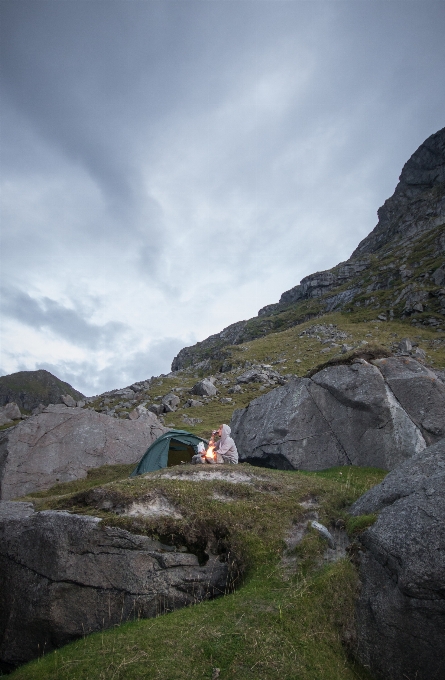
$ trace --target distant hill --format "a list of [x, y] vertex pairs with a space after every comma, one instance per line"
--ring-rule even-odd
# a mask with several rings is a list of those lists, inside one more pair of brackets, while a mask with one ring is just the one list
[[22, 371], [0, 377], [0, 407], [10, 402], [16, 402], [20, 409], [30, 411], [40, 404], [47, 405], [51, 403], [56, 404], [60, 402], [61, 395], [69, 394], [76, 400], [80, 400], [84, 398], [83, 394], [77, 391], [69, 384], [60, 380], [49, 372], [45, 370], [39, 370], [35, 371]]
[[354, 321], [368, 321], [375, 318], [407, 320], [415, 326], [445, 329], [445, 127], [431, 136], [421, 145], [404, 166], [394, 193], [378, 211], [378, 223], [374, 230], [361, 242], [348, 260], [331, 269], [306, 276], [298, 285], [283, 293], [278, 303], [267, 305], [258, 312], [258, 316], [246, 321], [239, 321], [191, 347], [184, 347], [174, 359], [172, 365], [173, 372], [191, 366], [205, 370], [225, 369], [230, 366], [233, 353], [229, 346], [238, 345], [301, 324], [310, 319], [332, 312], [346, 313]]

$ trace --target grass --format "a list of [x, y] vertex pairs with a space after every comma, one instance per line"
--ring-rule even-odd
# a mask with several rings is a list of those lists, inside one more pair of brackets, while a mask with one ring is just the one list
[[[201, 407], [183, 408], [181, 404], [178, 410], [165, 416], [167, 426], [184, 429], [209, 439], [211, 431], [223, 422], [229, 423], [234, 409], [246, 407], [251, 400], [275, 388], [254, 383], [242, 386], [243, 393], [229, 393], [229, 389], [234, 385], [240, 370], [251, 364], [262, 363], [272, 364], [273, 368], [282, 374], [292, 374], [301, 377], [312, 374], [326, 365], [349, 361], [357, 354], [373, 353], [377, 356], [391, 354], [391, 350], [403, 337], [410, 337], [426, 354], [426, 362], [438, 368], [445, 368], [445, 334], [427, 328], [415, 329], [407, 322], [399, 320], [380, 322], [359, 320], [355, 315], [337, 312], [304, 323], [280, 332], [272, 333], [260, 338], [230, 348], [233, 371], [225, 373], [213, 373], [218, 379], [225, 378], [231, 382], [226, 386], [217, 384], [218, 394]], [[157, 403], [155, 397], [167, 394], [171, 389], [185, 388], [179, 393], [182, 403], [191, 396], [188, 391], [204, 374], [209, 375], [212, 371], [191, 371], [176, 373], [156, 381], [143, 396], [144, 401]], [[336, 344], [344, 343], [355, 348], [350, 353], [341, 354], [339, 347], [329, 348], [315, 339], [301, 334], [306, 330], [318, 324], [332, 324], [347, 334], [346, 339], [340, 340]], [[199, 419], [203, 422], [192, 425], [185, 424], [182, 415]], [[229, 404], [220, 404], [221, 397], [231, 397], [233, 401]], [[327, 352], [321, 351], [328, 348]]]
[[[71, 492], [61, 498], [59, 487], [35, 498], [40, 507], [67, 508], [72, 511], [101, 515], [104, 523], [155, 536], [198, 553], [200, 539], [213, 542], [219, 552], [230, 556], [242, 575], [235, 591], [217, 600], [206, 602], [153, 619], [132, 621], [110, 630], [88, 636], [19, 669], [10, 676], [15, 680], [123, 680], [212, 678], [213, 669], [220, 668], [220, 679], [265, 680], [277, 677], [287, 680], [344, 680], [369, 678], [367, 672], [356, 665], [349, 654], [354, 638], [354, 606], [358, 585], [356, 570], [346, 558], [326, 567], [322, 560], [325, 544], [318, 534], [309, 532], [300, 546], [295, 564], [290, 569], [282, 563], [286, 534], [294, 523], [304, 520], [306, 511], [300, 503], [308, 498], [317, 499], [320, 521], [329, 526], [340, 518], [347, 519], [346, 509], [357, 497], [384, 477], [385, 471], [368, 468], [336, 468], [318, 473], [286, 472], [241, 465], [236, 469], [250, 476], [251, 484], [231, 484], [222, 480], [195, 482], [186, 479], [192, 466], [175, 468], [183, 477], [179, 479], [162, 478], [159, 473], [111, 482], [104, 468], [96, 473], [96, 481], [105, 473], [95, 490], [72, 482]], [[181, 514], [182, 520], [126, 518], [98, 509], [105, 496], [117, 506], [155, 494], [162, 493]]]

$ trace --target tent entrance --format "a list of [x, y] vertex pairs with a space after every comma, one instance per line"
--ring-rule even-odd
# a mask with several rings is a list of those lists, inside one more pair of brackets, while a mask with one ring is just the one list
[[168, 452], [168, 456], [167, 467], [179, 465], [183, 462], [190, 463], [192, 459], [196, 452], [192, 445], [183, 443], [171, 438]]

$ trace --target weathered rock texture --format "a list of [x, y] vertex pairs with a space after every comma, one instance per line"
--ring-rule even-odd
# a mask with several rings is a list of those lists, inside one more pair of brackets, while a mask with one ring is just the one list
[[0, 406], [10, 402], [16, 402], [20, 408], [29, 411], [39, 406], [39, 404], [48, 405], [51, 403], [56, 404], [60, 402], [62, 395], [69, 395], [76, 401], [84, 398], [84, 395], [73, 388], [67, 383], [60, 380], [49, 372], [45, 370], [39, 370], [35, 371], [23, 371], [0, 377]]
[[66, 482], [86, 476], [88, 468], [109, 464], [127, 464], [138, 461], [148, 446], [166, 430], [151, 412], [133, 422], [129, 420], [117, 420], [91, 410], [57, 405], [46, 407], [43, 413], [31, 417], [14, 427], [0, 433], [0, 498], [6, 500], [22, 496], [33, 491], [45, 489], [59, 482]]
[[360, 535], [360, 574], [362, 586], [357, 606], [358, 655], [361, 662], [369, 667], [374, 677], [384, 680], [441, 680], [445, 675], [445, 438], [402, 464], [388, 475], [382, 483], [369, 491], [351, 507], [353, 515], [381, 511], [376, 523]]
[[360, 360], [353, 364], [328, 367], [309, 378], [293, 378], [287, 384], [252, 401], [246, 408], [235, 411], [231, 423], [232, 432], [242, 461], [274, 468], [317, 470], [333, 466], [350, 464], [391, 469], [404, 460], [425, 449], [428, 443], [444, 436], [445, 386], [429, 369], [409, 358], [390, 358], [368, 362]]
[[0, 659], [5, 671], [84, 635], [139, 617], [151, 617], [225, 593], [228, 575], [228, 565], [212, 555], [205, 566], [200, 566], [194, 553], [176, 552], [145, 536], [134, 535], [124, 530], [104, 526], [99, 518], [52, 511], [34, 513], [30, 503], [1, 502], [0, 507]]
[[[309, 319], [335, 310], [356, 311], [360, 308], [367, 312], [375, 310], [375, 317], [382, 315], [382, 319], [410, 317], [412, 321], [435, 327], [445, 328], [445, 127], [431, 136], [421, 145], [404, 166], [394, 193], [378, 211], [378, 223], [374, 230], [359, 244], [350, 259], [327, 271], [317, 272], [306, 277], [297, 285], [282, 294], [279, 302], [262, 307], [256, 318], [235, 323], [191, 347], [182, 348], [171, 364], [174, 371], [191, 366], [214, 370], [223, 370], [232, 363], [230, 346], [238, 344], [303, 323]], [[421, 317], [426, 311], [429, 316]]]

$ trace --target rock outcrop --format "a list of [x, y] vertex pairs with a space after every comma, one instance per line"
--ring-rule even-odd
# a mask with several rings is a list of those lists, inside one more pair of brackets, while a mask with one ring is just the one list
[[39, 370], [35, 371], [22, 371], [0, 377], [0, 406], [14, 401], [22, 410], [31, 411], [36, 408], [41, 404], [45, 405], [60, 403], [62, 395], [69, 395], [76, 401], [84, 399], [84, 395], [76, 390], [69, 384], [60, 380], [49, 372], [45, 370]]
[[334, 466], [351, 464], [392, 469], [404, 460], [423, 450], [430, 443], [445, 435], [445, 386], [432, 371], [411, 358], [400, 357], [375, 360], [370, 364], [363, 359], [354, 360], [353, 364], [327, 367], [309, 378], [292, 378], [285, 386], [277, 388], [254, 400], [244, 409], [235, 410], [231, 421], [232, 435], [237, 445], [241, 461], [281, 469], [319, 470]]
[[91, 410], [67, 407], [62, 405], [47, 406], [42, 413], [28, 418], [17, 425], [0, 433], [0, 498], [6, 500], [22, 496], [31, 492], [48, 488], [57, 483], [70, 481], [86, 476], [88, 468], [109, 464], [126, 464], [137, 462], [151, 443], [166, 430], [155, 416], [148, 412], [134, 421], [114, 419]]
[[256, 318], [235, 323], [193, 346], [182, 349], [172, 363], [172, 371], [192, 366], [210, 370], [223, 370], [230, 363], [231, 351], [229, 346], [243, 343], [276, 331], [281, 331], [332, 311], [375, 311], [375, 318], [410, 318], [412, 322], [445, 329], [445, 127], [431, 136], [421, 145], [404, 166], [394, 193], [378, 211], [378, 224], [370, 234], [361, 242], [348, 260], [327, 271], [317, 272], [302, 279], [300, 283], [282, 294], [278, 303], [270, 304], [260, 309]]
[[213, 554], [205, 565], [200, 565], [195, 554], [177, 551], [145, 536], [135, 535], [121, 529], [104, 526], [99, 518], [52, 511], [34, 512], [30, 503], [0, 502], [0, 663], [5, 671], [91, 632], [105, 629], [139, 617], [151, 617], [225, 593], [229, 567]]
[[352, 506], [351, 513], [357, 515], [380, 512], [376, 523], [358, 536], [362, 550], [359, 554], [361, 587], [357, 608], [357, 653], [361, 663], [370, 668], [372, 675], [382, 680], [441, 680], [445, 675], [445, 438], [402, 464], [388, 475], [383, 482], [369, 491]]

